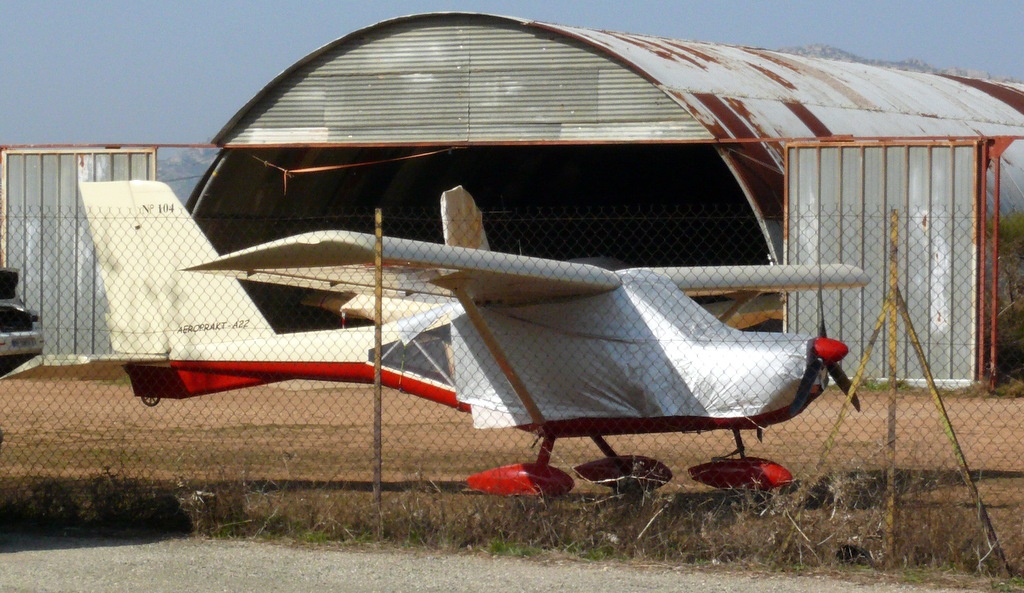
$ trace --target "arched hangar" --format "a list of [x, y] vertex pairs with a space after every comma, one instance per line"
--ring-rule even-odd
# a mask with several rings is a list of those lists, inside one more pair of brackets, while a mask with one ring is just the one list
[[[860, 159], [859, 185], [867, 184], [894, 165], [906, 167], [902, 203], [912, 215], [915, 190], [927, 195], [931, 211], [938, 193], [950, 194], [939, 210], [956, 210], [960, 201], [972, 217], [980, 207], [979, 188], [997, 194], [979, 164], [994, 144], [986, 139], [1002, 136], [1000, 196], [1003, 208], [1024, 209], [1024, 141], [1011, 142], [1024, 135], [1024, 84], [909, 72], [797, 56], [767, 50], [578, 28], [482, 14], [437, 13], [396, 18], [353, 32], [309, 54], [269, 83], [227, 123], [214, 140], [224, 149], [189, 199], [189, 207], [219, 251], [229, 251], [309, 229], [340, 226], [366, 230], [369, 218], [351, 214], [369, 209], [437, 208], [439, 193], [456, 185], [467, 187], [485, 212], [546, 208], [556, 212], [603, 208], [649, 213], [642, 230], [608, 216], [573, 241], [553, 241], [580, 229], [553, 230], [535, 241], [499, 238], [492, 248], [551, 257], [611, 256], [633, 265], [725, 264], [793, 260], [794, 238], [786, 188], [807, 189], [787, 176], [788, 149], [807, 143], [847, 142], [846, 161]], [[736, 236], [727, 251], [694, 234], [658, 227], [659, 214], [682, 206], [733, 211], [728, 227], [710, 226], [706, 233]], [[392, 227], [390, 232], [439, 241], [439, 226]], [[929, 169], [927, 190], [915, 189], [916, 172]], [[818, 170], [812, 194], [829, 200]], [[973, 235], [964, 244], [950, 243], [950, 250], [978, 249]], [[816, 167], [833, 158], [814, 149]], [[974, 364], [949, 376], [977, 373]], [[906, 145], [926, 146], [919, 156]], [[962, 171], [973, 171], [974, 178], [964, 183]], [[892, 202], [885, 189], [878, 204]], [[900, 153], [886, 150], [901, 141]]]

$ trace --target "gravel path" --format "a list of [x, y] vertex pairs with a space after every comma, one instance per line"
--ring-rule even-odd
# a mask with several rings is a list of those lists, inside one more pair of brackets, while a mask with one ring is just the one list
[[422, 553], [300, 548], [254, 542], [201, 540], [191, 538], [148, 541], [0, 534], [0, 590], [6, 593], [41, 592], [101, 592], [134, 591], [183, 593], [188, 591], [261, 593], [406, 591], [458, 593], [508, 591], [523, 593], [561, 591], [611, 592], [692, 591], [711, 593], [720, 591], [824, 593], [855, 590], [865, 593], [954, 590], [890, 584], [855, 584], [824, 577], [762, 576], [630, 567], [620, 565], [576, 562], [544, 563], [506, 558], [490, 558], [461, 555], [426, 555]]

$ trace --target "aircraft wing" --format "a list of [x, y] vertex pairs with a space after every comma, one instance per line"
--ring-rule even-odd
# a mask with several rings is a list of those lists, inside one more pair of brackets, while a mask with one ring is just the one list
[[[615, 273], [595, 266], [389, 237], [384, 237], [383, 244], [384, 289], [388, 295], [431, 294], [454, 297], [454, 290], [462, 290], [477, 303], [512, 305], [594, 295], [618, 288], [622, 283]], [[193, 271], [227, 274], [243, 279], [326, 290], [371, 293], [374, 286], [374, 235], [337, 230], [307, 233], [242, 250], [187, 269]]]
[[[387, 296], [402, 297], [417, 294], [427, 294], [451, 297], [455, 289], [463, 289], [474, 302], [509, 305], [540, 302], [599, 294], [619, 287], [622, 283], [616, 273], [593, 265], [532, 257], [390, 237], [383, 237], [383, 287]], [[374, 235], [334, 229], [303, 234], [242, 250], [187, 269], [193, 271], [230, 275], [242, 279], [338, 292], [372, 293], [374, 284]], [[676, 267], [653, 268], [655, 272], [668, 277], [682, 290], [692, 296], [748, 292], [753, 293], [859, 287], [868, 283], [868, 275], [858, 267], [844, 264], [810, 265]]]
[[776, 265], [689, 267], [675, 267], [653, 268], [654, 271], [668, 277], [690, 296], [700, 296], [739, 292], [777, 292], [788, 291], [864, 287], [869, 281], [869, 277], [862, 269], [846, 264], [824, 264], [820, 265]]

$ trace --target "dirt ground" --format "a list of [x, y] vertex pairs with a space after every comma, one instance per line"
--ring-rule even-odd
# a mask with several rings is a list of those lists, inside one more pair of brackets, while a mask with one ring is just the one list
[[[190, 460], [261, 471], [267, 477], [321, 480], [348, 479], [367, 471], [372, 455], [372, 387], [296, 381], [183, 400], [166, 400], [151, 408], [133, 396], [126, 379], [98, 381], [60, 380], [13, 380], [0, 383], [0, 423], [6, 434], [2, 463], [8, 475], [51, 469], [89, 471], [96, 463], [115, 462], [119, 469], [176, 473], [189, 468]], [[470, 415], [385, 388], [383, 426], [385, 471], [457, 477], [502, 463], [529, 461], [536, 455], [533, 435], [514, 430], [473, 430]], [[1019, 428], [1024, 421], [1024, 400], [952, 395], [942, 399], [971, 468], [982, 473], [1008, 474], [1023, 471], [1024, 443]], [[838, 418], [843, 396], [831, 389], [798, 418], [766, 429], [763, 443], [757, 441], [752, 430], [744, 433], [749, 455], [770, 458], [794, 469], [814, 467]], [[925, 390], [900, 390], [897, 405], [897, 461], [900, 468], [956, 470], [951, 444], [942, 427], [936, 406]], [[861, 392], [862, 412], [849, 410], [828, 461], [836, 467], [869, 468], [884, 466], [889, 392], [884, 390]], [[609, 437], [611, 443], [621, 454], [643, 454], [661, 459], [679, 473], [684, 467], [730, 451], [734, 446], [729, 431], [705, 433]], [[587, 439], [560, 440], [555, 449], [556, 463], [578, 463], [601, 455]]]
[[[0, 381], [0, 422], [5, 434], [0, 464], [4, 480], [38, 477], [89, 477], [104, 472], [145, 479], [188, 483], [239, 479], [318, 484], [368, 483], [373, 477], [372, 387], [321, 383], [291, 382], [184, 400], [168, 400], [149, 408], [133, 396], [126, 379], [114, 376], [103, 380], [60, 379]], [[426, 482], [458, 490], [467, 475], [504, 464], [535, 460], [537, 449], [535, 436], [515, 430], [474, 430], [470, 416], [393, 390], [384, 390], [382, 477], [391, 483]], [[1020, 517], [1024, 508], [1024, 440], [1019, 429], [1024, 419], [1024, 400], [950, 394], [943, 401], [992, 517], [1014, 538], [1024, 538]], [[934, 403], [925, 391], [899, 391], [897, 406], [897, 466], [909, 475], [925, 476], [944, 487], [939, 498], [970, 504], [959, 476], [953, 452]], [[761, 443], [752, 432], [744, 433], [749, 455], [781, 462], [799, 478], [814, 473], [827, 438], [838, 417], [843, 397], [831, 389], [797, 419], [768, 428]], [[826, 468], [855, 475], [880, 475], [886, 466], [888, 391], [862, 391], [862, 412], [851, 411], [839, 430]], [[733, 450], [732, 434], [719, 431], [705, 434], [638, 435], [608, 438], [619, 454], [642, 454], [664, 461], [677, 476], [666, 489], [703, 489], [686, 475], [686, 468]], [[587, 438], [558, 441], [552, 462], [565, 469], [602, 456]]]

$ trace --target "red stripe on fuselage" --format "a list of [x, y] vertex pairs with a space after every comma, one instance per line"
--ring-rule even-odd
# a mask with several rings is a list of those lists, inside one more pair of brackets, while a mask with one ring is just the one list
[[[294, 379], [320, 380], [367, 384], [373, 383], [374, 367], [367, 363], [347, 362], [196, 361], [172, 361], [169, 367], [149, 367], [145, 365], [127, 365], [138, 396], [154, 395], [170, 398], [184, 398], [245, 387]], [[515, 428], [552, 438], [566, 438], [591, 436], [680, 432], [702, 432], [716, 430], [753, 430], [788, 420], [793, 417], [789, 405], [777, 410], [749, 417], [674, 416], [646, 418], [584, 418], [550, 421], [540, 425], [520, 425]], [[458, 401], [453, 390], [383, 369], [381, 380], [383, 385], [465, 412], [472, 411], [469, 405]], [[174, 372], [180, 379], [171, 383], [161, 381], [165, 387], [157, 394], [141, 392], [134, 379], [141, 369], [153, 369], [154, 379], [163, 375], [155, 369]], [[820, 388], [810, 394], [808, 404], [821, 394]]]
[[[180, 360], [170, 362], [170, 367], [179, 373], [204, 374], [226, 377], [244, 377], [262, 384], [294, 379], [319, 380], [366, 384], [373, 384], [374, 372], [373, 365], [355, 362], [284, 362], [262, 361], [204, 361]], [[381, 381], [383, 385], [465, 412], [471, 411], [469, 405], [457, 401], [454, 390], [433, 384], [386, 369], [382, 369]], [[203, 394], [192, 393], [184, 397]], [[230, 381], [223, 380], [224, 385]]]

